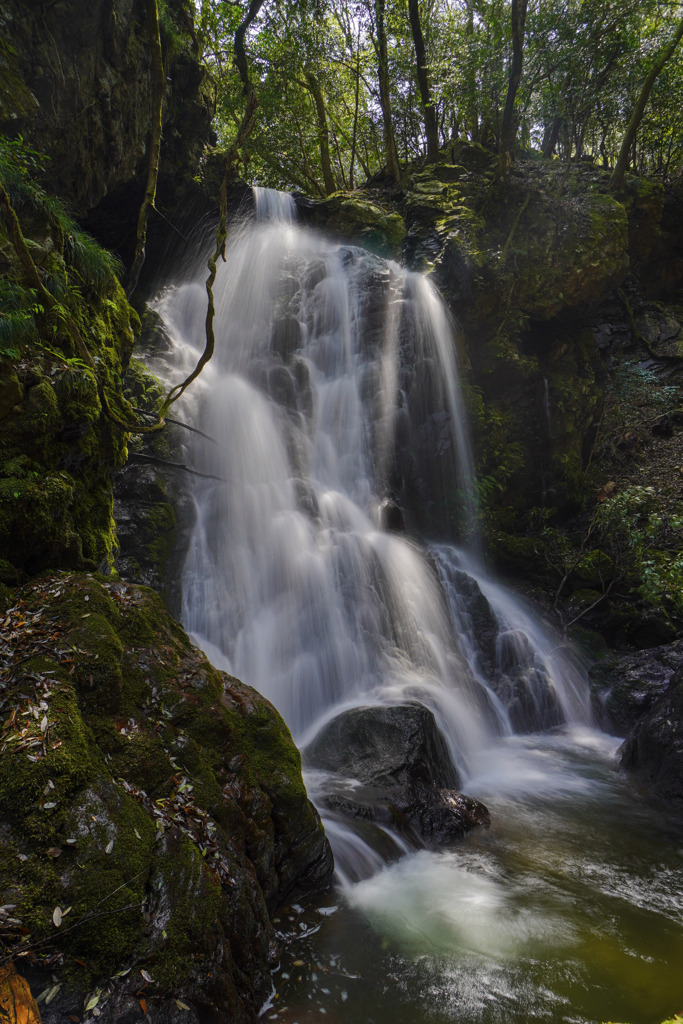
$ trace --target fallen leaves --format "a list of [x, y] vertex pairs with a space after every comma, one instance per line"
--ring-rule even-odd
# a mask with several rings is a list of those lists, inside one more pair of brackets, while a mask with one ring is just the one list
[[12, 963], [0, 967], [0, 1019], [9, 1024], [42, 1024], [40, 1012], [26, 980], [18, 974]]
[[[208, 867], [215, 871], [223, 884], [234, 885], [230, 863], [221, 850], [216, 838], [217, 826], [208, 813], [197, 805], [192, 794], [193, 786], [186, 777], [179, 773], [171, 776], [176, 788], [170, 797], [152, 801], [145, 791], [120, 778], [119, 783], [127, 793], [135, 798], [154, 817], [156, 824], [156, 840], [162, 839], [165, 833], [175, 827], [194, 841], [198, 847]], [[140, 834], [134, 829], [137, 838], [141, 839]]]
[[61, 925], [64, 918], [68, 915], [72, 908], [70, 907], [63, 910], [58, 906], [53, 909], [52, 919], [55, 927], [59, 928]]

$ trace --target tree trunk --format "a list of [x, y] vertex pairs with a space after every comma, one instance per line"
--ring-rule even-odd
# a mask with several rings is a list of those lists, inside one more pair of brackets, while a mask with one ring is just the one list
[[426, 50], [421, 25], [419, 9], [419, 0], [408, 0], [409, 17], [415, 51], [417, 70], [417, 79], [420, 92], [424, 115], [427, 144], [427, 163], [434, 163], [438, 160], [439, 140], [436, 113], [432, 98], [427, 67]]
[[528, 0], [512, 0], [511, 11], [513, 53], [500, 137], [498, 172], [499, 179], [504, 180], [512, 161], [512, 155], [516, 134], [515, 100], [521, 79], [523, 63], [523, 56], [524, 34]]
[[150, 210], [154, 208], [158, 176], [162, 129], [162, 111], [165, 81], [159, 24], [158, 9], [156, 0], [147, 0], [146, 12], [149, 40], [152, 57], [152, 110], [147, 182], [138, 217], [136, 245], [135, 253], [126, 284], [126, 294], [129, 300], [137, 286], [140, 274], [145, 258], [148, 217]]
[[400, 173], [392, 117], [385, 17], [385, 0], [375, 0], [375, 15], [377, 38], [375, 46], [378, 60], [379, 97], [383, 118], [383, 131], [387, 170], [396, 183], [400, 184]]
[[633, 111], [622, 142], [616, 164], [610, 180], [610, 188], [619, 189], [623, 188], [625, 174], [629, 163], [629, 156], [635, 145], [636, 134], [643, 116], [648, 99], [657, 77], [665, 65], [673, 55], [683, 35], [683, 18], [678, 23], [674, 36], [670, 41], [661, 51], [650, 72], [644, 82]]
[[312, 71], [306, 70], [306, 82], [315, 104], [321, 162], [326, 195], [331, 195], [337, 188], [332, 169], [329, 145], [329, 130], [324, 97], [318, 80]]
[[556, 115], [553, 120], [552, 125], [545, 132], [542, 144], [542, 152], [544, 157], [551, 158], [554, 154], [559, 137], [560, 129], [564, 120], [562, 115]]
[[[465, 71], [465, 115], [466, 129], [469, 130], [471, 140], [476, 142], [479, 132], [479, 115], [477, 101], [477, 84], [476, 73], [470, 46], [468, 46]], [[471, 40], [474, 36], [474, 11], [471, 3], [467, 3], [467, 21], [465, 31], [466, 38]]]
[[353, 125], [350, 162], [349, 177], [349, 186], [352, 191], [354, 188], [354, 166], [356, 156], [358, 125], [360, 87], [360, 23], [359, 21], [357, 44], [356, 71]]

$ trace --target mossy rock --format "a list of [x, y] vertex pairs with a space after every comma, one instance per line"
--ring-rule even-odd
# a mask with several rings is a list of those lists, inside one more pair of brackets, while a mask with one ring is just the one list
[[[176, 996], [196, 1007], [188, 1020], [245, 1021], [254, 1019], [270, 988], [269, 965], [276, 938], [270, 918], [284, 898], [323, 890], [330, 880], [333, 860], [318, 816], [305, 794], [299, 754], [282, 719], [267, 701], [241, 683], [211, 667], [150, 590], [91, 575], [63, 572], [42, 577], [16, 591], [2, 627], [13, 643], [1, 651], [5, 666], [2, 712], [6, 727], [0, 741], [0, 872], [3, 886], [31, 940], [42, 943], [30, 983], [44, 987], [45, 970], [57, 962], [63, 992], [54, 1003], [54, 1013], [82, 1004], [87, 992], [134, 964], [145, 965], [155, 978], [159, 1007]], [[105, 1022], [121, 1019], [140, 982], [120, 977], [103, 990], [100, 1005]]]
[[[116, 552], [116, 534], [112, 512], [112, 477], [127, 458], [127, 424], [136, 418], [122, 396], [122, 379], [140, 323], [126, 299], [120, 284], [112, 272], [103, 270], [96, 290], [79, 277], [81, 288], [71, 287], [61, 296], [61, 320], [34, 312], [21, 322], [29, 325], [16, 343], [21, 347], [21, 359], [15, 366], [8, 360], [0, 361], [0, 558], [13, 566], [17, 576], [30, 576], [48, 567], [97, 568], [110, 569]], [[64, 259], [56, 252], [47, 228], [34, 217], [33, 229], [43, 240], [33, 245], [40, 266], [51, 266], [66, 289], [67, 271]], [[14, 297], [30, 311], [35, 303], [21, 283], [21, 272], [14, 255], [8, 274]], [[67, 316], [78, 326], [96, 366], [92, 368], [81, 358], [64, 323]], [[87, 250], [95, 273], [109, 266], [105, 257], [100, 260], [93, 242]]]
[[391, 207], [387, 201], [377, 195], [367, 195], [361, 192], [346, 193], [338, 192], [330, 196], [324, 201], [316, 206], [313, 219], [318, 223], [324, 224], [329, 231], [351, 241], [357, 242], [382, 255], [399, 255], [406, 232], [406, 227], [401, 213]]
[[[129, 445], [130, 460], [114, 479], [114, 509], [119, 547], [115, 563], [116, 570], [126, 579], [152, 587], [166, 598], [169, 606], [174, 606], [176, 580], [173, 570], [177, 561], [178, 518], [177, 514], [182, 484], [176, 476], [169, 485], [168, 470], [164, 471], [163, 463], [183, 461], [178, 428], [168, 423], [163, 431], [131, 438]], [[131, 359], [123, 381], [124, 395], [133, 407], [150, 415], [150, 422], [168, 390], [140, 359]], [[146, 355], [160, 335], [159, 325], [149, 310], [144, 316], [147, 327], [141, 347]]]

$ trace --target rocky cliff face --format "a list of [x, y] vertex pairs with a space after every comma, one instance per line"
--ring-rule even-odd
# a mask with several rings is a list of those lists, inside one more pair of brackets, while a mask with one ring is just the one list
[[[7, 0], [0, 13], [0, 134], [23, 137], [29, 145], [51, 158], [45, 175], [51, 191], [66, 197], [81, 215], [94, 208], [109, 192], [136, 179], [144, 166], [151, 111], [151, 61], [144, 0], [61, 0], [47, 5], [36, 0]], [[209, 133], [214, 100], [194, 51], [189, 17], [178, 0], [170, 0], [164, 7], [162, 34], [167, 81], [164, 108], [164, 143], [161, 166], [179, 175], [195, 168]]]

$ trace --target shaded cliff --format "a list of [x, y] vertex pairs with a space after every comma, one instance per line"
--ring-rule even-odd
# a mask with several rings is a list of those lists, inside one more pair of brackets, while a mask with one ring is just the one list
[[[50, 191], [68, 199], [81, 216], [96, 207], [107, 194], [135, 181], [141, 187], [151, 119], [152, 64], [144, 0], [64, 0], [51, 4], [7, 0], [0, 16], [0, 134], [23, 137], [32, 148], [50, 157], [46, 175]], [[180, 0], [168, 0], [161, 8], [161, 27], [166, 79], [163, 117], [164, 133], [161, 174], [192, 177], [208, 137], [214, 103], [211, 86], [198, 61], [190, 17]]]

